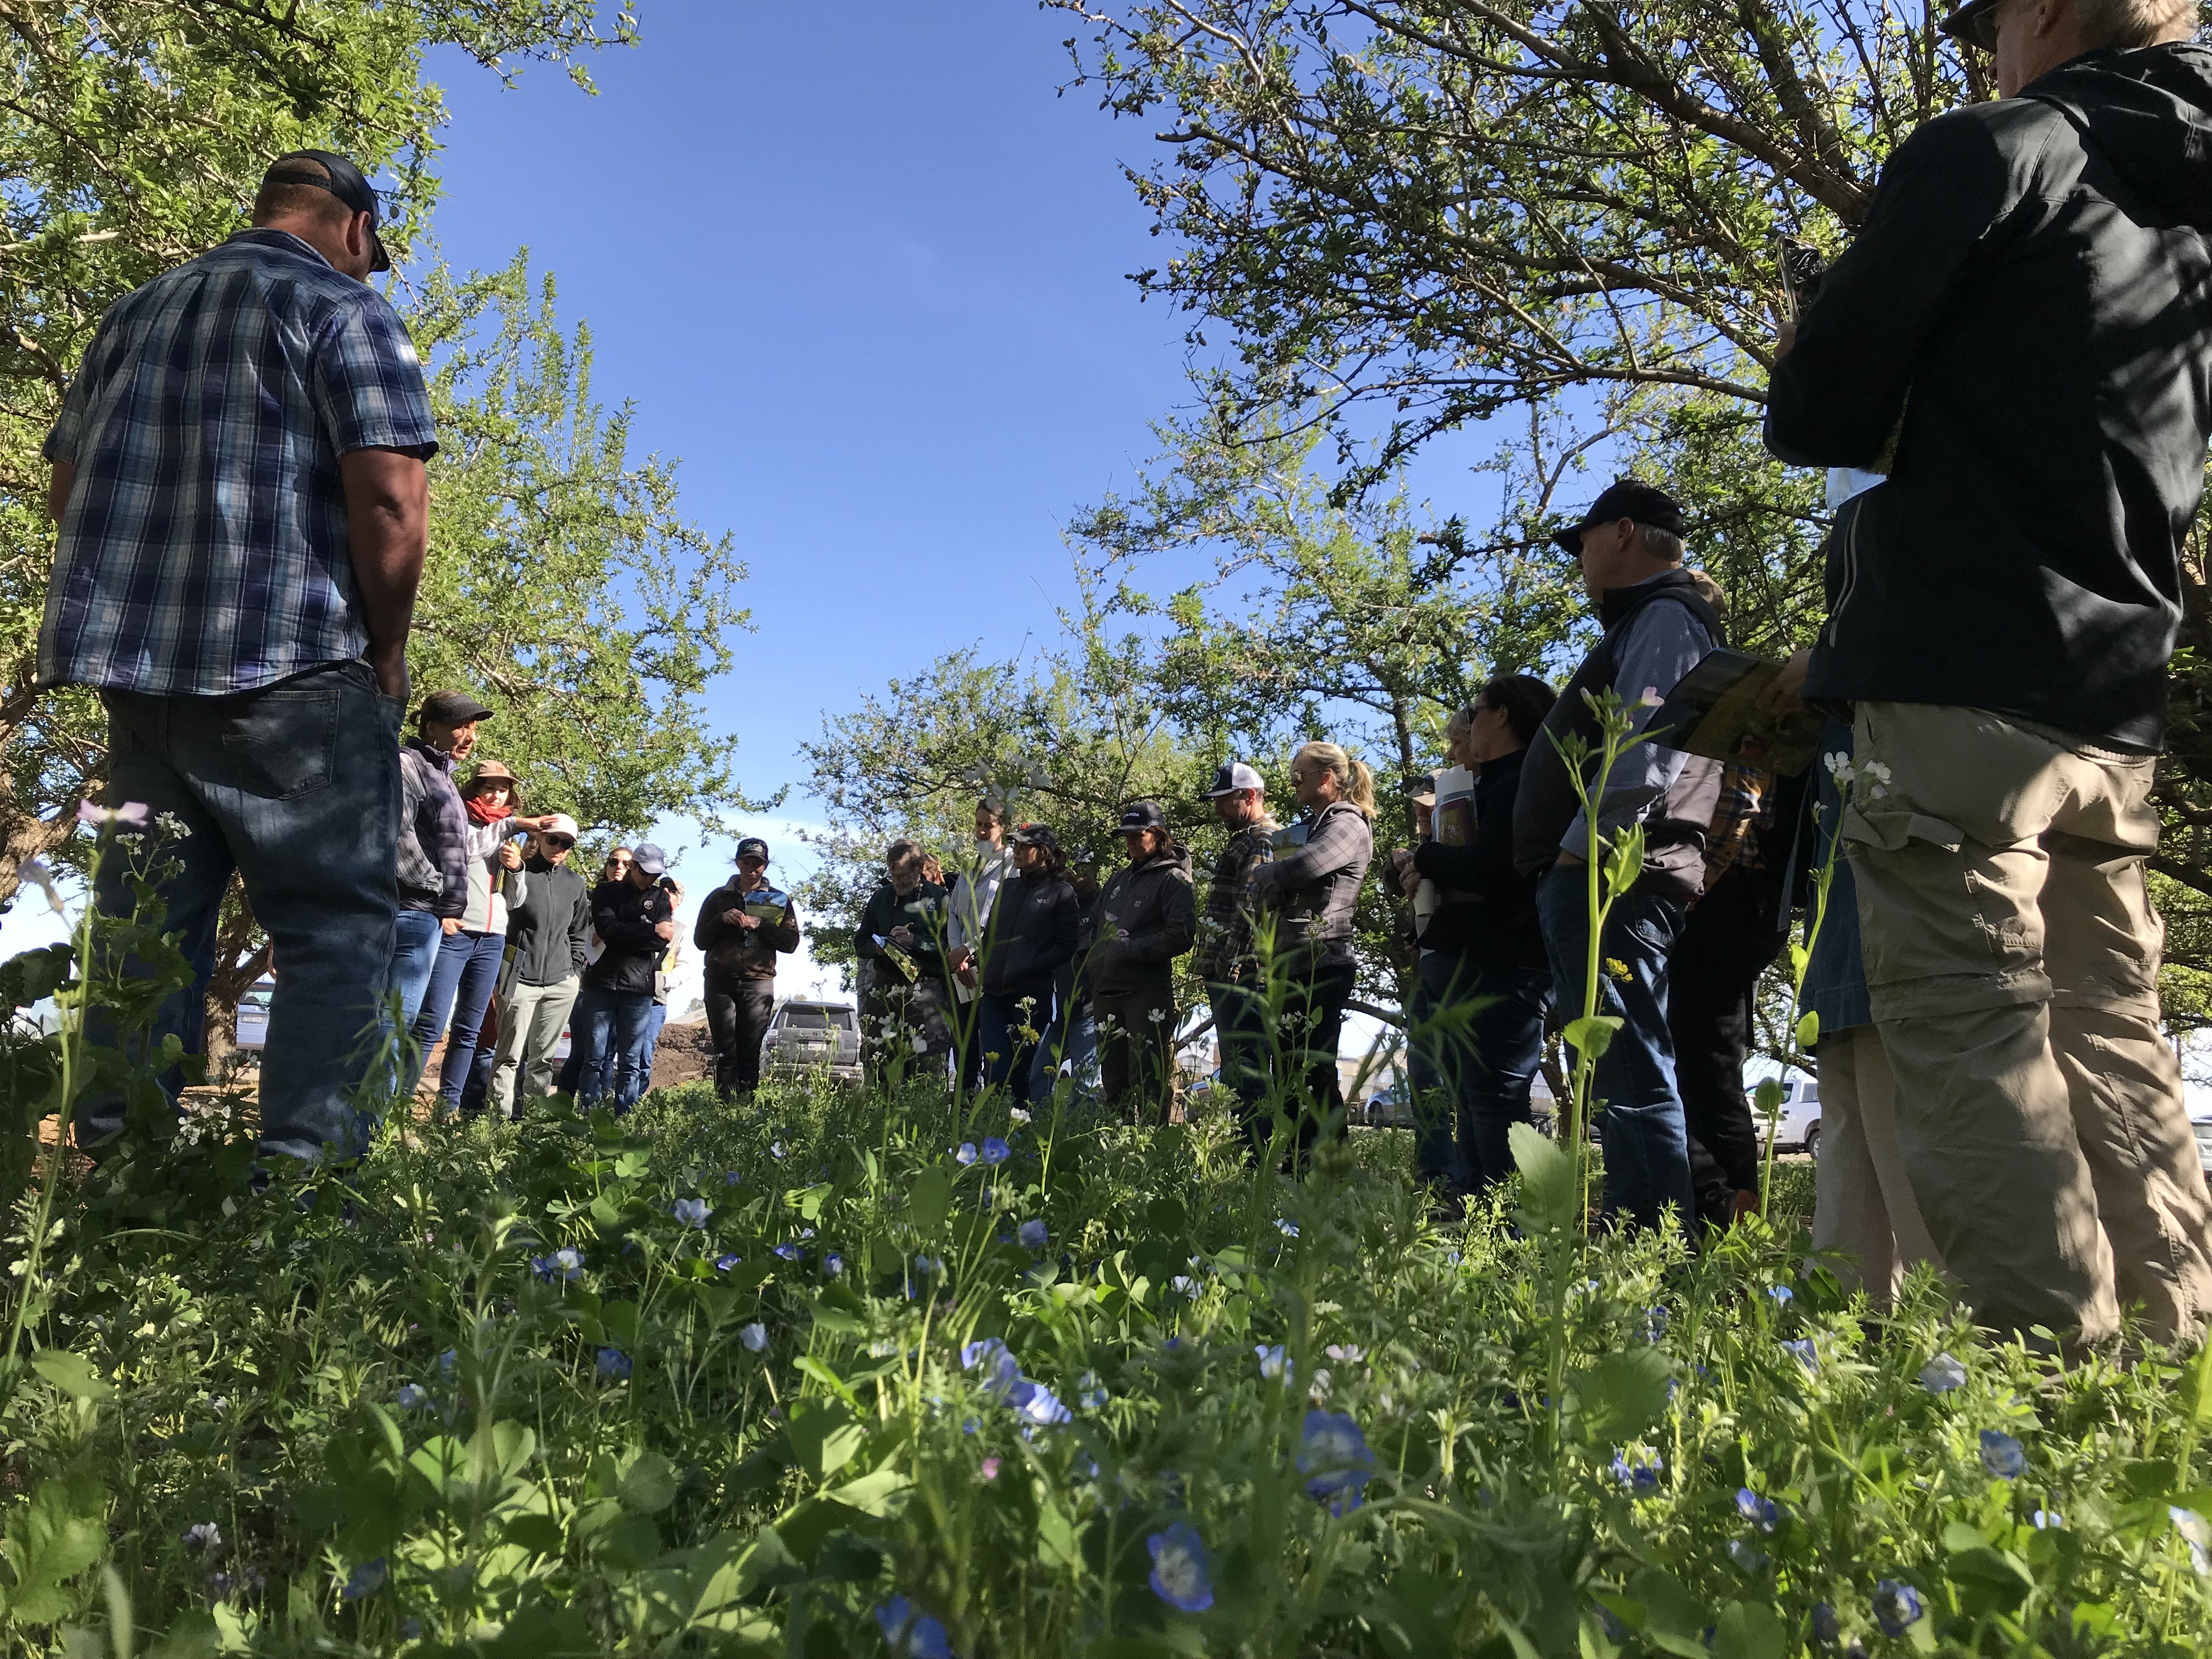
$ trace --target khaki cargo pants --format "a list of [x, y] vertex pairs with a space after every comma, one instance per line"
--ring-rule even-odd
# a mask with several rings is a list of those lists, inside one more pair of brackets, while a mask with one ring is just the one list
[[2147, 898], [2143, 861], [2157, 841], [2151, 758], [2098, 749], [2061, 732], [1960, 707], [1863, 702], [1856, 708], [1856, 779], [1844, 829], [1857, 887], [1872, 1010], [1894, 1076], [1897, 1140], [1931, 1240], [1984, 1326], [2100, 1341], [2117, 1330], [2121, 1303], [2139, 1303], [2153, 1332], [2168, 1338], [2196, 1328], [2212, 1309], [2212, 1205], [2185, 1109], [2178, 1059], [2160, 1032], [2157, 983], [2164, 926]]

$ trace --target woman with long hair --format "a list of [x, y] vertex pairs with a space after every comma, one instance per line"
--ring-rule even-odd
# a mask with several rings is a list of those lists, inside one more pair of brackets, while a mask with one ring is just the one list
[[1252, 872], [1255, 900], [1273, 917], [1275, 962], [1286, 970], [1283, 1052], [1302, 1054], [1307, 1099], [1297, 1125], [1297, 1152], [1301, 1160], [1328, 1122], [1341, 1136], [1343, 1101], [1337, 1054], [1345, 1012], [1354, 987], [1353, 917], [1357, 898], [1373, 854], [1374, 780], [1368, 766], [1334, 744], [1316, 741], [1301, 746], [1290, 766], [1290, 781], [1301, 815], [1289, 833], [1303, 837]]

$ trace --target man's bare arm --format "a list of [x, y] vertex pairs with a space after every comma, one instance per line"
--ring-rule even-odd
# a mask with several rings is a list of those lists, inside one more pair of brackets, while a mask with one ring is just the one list
[[364, 448], [342, 455], [340, 465], [348, 514], [351, 560], [370, 639], [368, 659], [385, 693], [404, 700], [408, 693], [404, 650], [427, 546], [427, 468], [423, 459], [391, 448]]
[[50, 516], [58, 525], [63, 519], [74, 482], [76, 468], [73, 461], [53, 461], [49, 489], [48, 502]]

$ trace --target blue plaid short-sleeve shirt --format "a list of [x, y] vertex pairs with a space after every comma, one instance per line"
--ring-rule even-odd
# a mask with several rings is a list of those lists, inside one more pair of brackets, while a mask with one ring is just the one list
[[277, 229], [246, 231], [125, 296], [105, 315], [44, 449], [47, 459], [76, 465], [40, 636], [38, 678], [167, 695], [225, 695], [252, 690], [321, 665], [361, 658], [369, 644], [352, 569], [339, 457], [368, 447], [434, 452], [434, 427], [421, 365], [400, 319], [383, 296], [334, 269], [305, 241]]

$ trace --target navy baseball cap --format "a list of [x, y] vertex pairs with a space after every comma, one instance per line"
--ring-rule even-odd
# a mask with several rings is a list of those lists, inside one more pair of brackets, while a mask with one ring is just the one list
[[755, 836], [740, 839], [736, 849], [736, 856], [739, 860], [750, 856], [756, 856], [764, 864], [769, 861], [769, 852], [768, 845], [763, 839]]
[[633, 848], [633, 861], [637, 867], [649, 876], [657, 878], [664, 874], [666, 869], [666, 854], [654, 843], [642, 842]]
[[[371, 215], [370, 237], [373, 247], [372, 271], [389, 270], [391, 260], [378, 233], [381, 222], [380, 198], [353, 162], [341, 154], [322, 149], [302, 149], [277, 156], [265, 174], [263, 183], [304, 185], [325, 190], [353, 210]], [[309, 161], [319, 163], [324, 172], [294, 164]]]
[[1147, 799], [1133, 802], [1122, 811], [1118, 828], [1121, 832], [1128, 833], [1167, 828], [1167, 820], [1162, 807], [1155, 802]]

